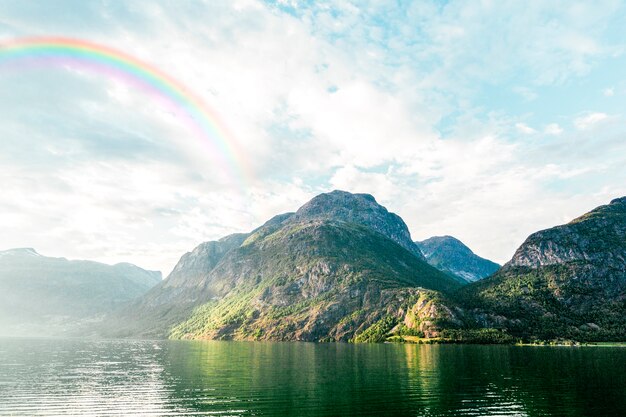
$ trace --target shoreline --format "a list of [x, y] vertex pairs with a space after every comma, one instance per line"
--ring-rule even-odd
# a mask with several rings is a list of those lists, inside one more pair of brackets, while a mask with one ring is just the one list
[[386, 339], [384, 343], [411, 344], [451, 344], [474, 345], [498, 345], [521, 346], [576, 347], [622, 347], [626, 348], [626, 342], [619, 341], [611, 342], [584, 342], [569, 340], [557, 341], [559, 340], [540, 340], [532, 342], [515, 341], [504, 343], [492, 343], [476, 341], [465, 341], [456, 339], [440, 338], [421, 338], [417, 336], [403, 336], [395, 335]]

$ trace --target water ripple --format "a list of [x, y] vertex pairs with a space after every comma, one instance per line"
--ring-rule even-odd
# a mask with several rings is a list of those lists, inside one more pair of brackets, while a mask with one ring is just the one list
[[155, 416], [255, 416], [259, 415], [328, 416], [408, 415], [413, 416], [547, 416], [626, 415], [626, 349], [539, 349], [502, 346], [425, 346], [268, 343], [0, 339], [0, 415], [25, 416], [105, 416], [128, 415]]

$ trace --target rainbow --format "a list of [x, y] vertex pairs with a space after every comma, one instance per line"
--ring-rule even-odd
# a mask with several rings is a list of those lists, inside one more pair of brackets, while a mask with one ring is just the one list
[[231, 175], [235, 176], [240, 185], [244, 185], [250, 178], [248, 168], [237, 142], [217, 113], [212, 109], [196, 94], [180, 82], [159, 69], [124, 52], [85, 40], [63, 37], [31, 37], [0, 41], [0, 68], [6, 63], [26, 61], [42, 62], [46, 65], [77, 66], [117, 79], [157, 98], [179, 118], [183, 120], [190, 130], [206, 145], [211, 146], [218, 156], [225, 169], [229, 169]]

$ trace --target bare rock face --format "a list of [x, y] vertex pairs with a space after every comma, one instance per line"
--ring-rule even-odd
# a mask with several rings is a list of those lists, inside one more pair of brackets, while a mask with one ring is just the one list
[[299, 209], [290, 221], [298, 222], [304, 219], [310, 220], [319, 219], [331, 219], [363, 225], [391, 239], [418, 257], [424, 259], [422, 253], [412, 240], [407, 226], [400, 216], [389, 212], [386, 208], [376, 202], [375, 198], [369, 194], [354, 194], [344, 191], [336, 190], [329, 193], [321, 194], [311, 200]]
[[454, 328], [463, 326], [463, 321], [459, 316], [459, 311], [452, 308], [449, 301], [445, 302], [432, 294], [424, 291], [420, 296], [417, 301], [407, 312], [402, 323], [408, 328], [418, 330], [427, 338], [439, 337], [441, 327]]
[[207, 272], [214, 268], [223, 257], [227, 253], [232, 249], [240, 246], [249, 234], [239, 233], [230, 235], [216, 241], [205, 242], [199, 245], [190, 252], [183, 255], [164, 283], [162, 287], [181, 287], [195, 285], [205, 277]]
[[565, 225], [559, 226], [532, 234], [516, 252], [507, 266], [524, 266], [535, 268], [575, 261], [610, 264], [618, 268], [622, 268], [626, 262], [626, 196], [614, 200], [608, 205], [599, 207]]
[[468, 287], [464, 291], [474, 307], [478, 307], [483, 325], [501, 325], [522, 336], [535, 336], [546, 339], [558, 337], [592, 340], [626, 340], [626, 196], [613, 200], [610, 204], [599, 207], [567, 224], [532, 234], [515, 253], [511, 261], [506, 264], [492, 277]]

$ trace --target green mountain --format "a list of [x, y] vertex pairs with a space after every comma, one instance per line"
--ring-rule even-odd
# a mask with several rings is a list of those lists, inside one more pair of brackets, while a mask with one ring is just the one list
[[442, 271], [460, 279], [462, 283], [474, 282], [484, 278], [492, 274], [500, 268], [498, 264], [474, 254], [471, 250], [459, 240], [450, 236], [436, 236], [425, 240], [415, 242], [425, 257], [429, 264]]
[[468, 286], [460, 291], [461, 301], [473, 312], [481, 326], [505, 328], [515, 336], [544, 339], [567, 338], [578, 340], [626, 340], [626, 196], [613, 200], [610, 204], [599, 207], [567, 224], [531, 234], [517, 250], [512, 259], [491, 277]]
[[295, 212], [276, 216], [251, 233], [231, 235], [217, 241], [203, 243], [183, 256], [169, 276], [141, 297], [111, 315], [101, 331], [107, 336], [154, 337], [255, 340], [349, 341], [364, 342], [421, 337], [480, 342], [510, 342], [515, 337], [527, 339], [626, 340], [626, 198], [617, 199], [565, 225], [538, 232], [530, 236], [516, 252], [512, 260], [487, 278], [465, 285], [465, 278], [481, 278], [495, 270], [497, 265], [476, 256], [465, 245], [451, 237], [432, 238], [415, 244], [401, 218], [385, 209], [370, 195], [334, 191], [314, 198]]
[[113, 266], [90, 261], [71, 261], [64, 258], [53, 258], [40, 255], [33, 249], [13, 249], [0, 252], [0, 332], [4, 335], [57, 335], [75, 330], [79, 325], [88, 323], [117, 308], [127, 302], [144, 294], [161, 280], [161, 272], [147, 271], [131, 264], [121, 263]]
[[277, 216], [250, 234], [233, 235], [216, 242], [206, 242], [184, 256], [169, 277], [131, 306], [112, 318], [110, 328], [116, 336], [166, 336], [177, 338], [242, 339], [251, 340], [340, 340], [379, 341], [392, 329], [433, 335], [441, 325], [456, 326], [461, 324], [444, 296], [460, 287], [459, 282], [429, 265], [411, 239], [408, 229], [402, 219], [379, 205], [371, 195], [334, 191], [317, 196], [294, 213]]
[[194, 250], [183, 255], [171, 273], [143, 296], [136, 299], [127, 305], [111, 313], [103, 324], [99, 326], [98, 330], [102, 335], [112, 337], [152, 337], [163, 338], [168, 336], [171, 327], [175, 324], [186, 319], [191, 313], [195, 307], [210, 300], [212, 296], [204, 290], [206, 276], [229, 251], [240, 246], [248, 235], [241, 233], [227, 236], [217, 241], [206, 242], [199, 245]]

